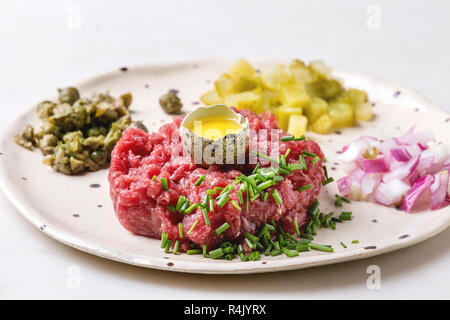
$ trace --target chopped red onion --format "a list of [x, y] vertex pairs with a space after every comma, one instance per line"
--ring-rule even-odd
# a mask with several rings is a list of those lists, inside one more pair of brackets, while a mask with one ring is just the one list
[[381, 140], [371, 137], [363, 136], [344, 147], [339, 159], [344, 163], [349, 174], [336, 182], [340, 193], [355, 200], [372, 200], [387, 206], [391, 206], [401, 203], [401, 207], [408, 212], [429, 207], [434, 211], [450, 203], [450, 196], [448, 192], [450, 169], [450, 159], [448, 151], [443, 144], [436, 144], [432, 147], [427, 144], [435, 139], [431, 131], [415, 132], [413, 127], [401, 137]]

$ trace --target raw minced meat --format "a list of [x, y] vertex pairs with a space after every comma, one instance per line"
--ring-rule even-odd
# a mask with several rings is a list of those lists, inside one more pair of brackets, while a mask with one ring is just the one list
[[[183, 149], [179, 133], [182, 117], [177, 117], [171, 123], [163, 125], [158, 132], [148, 133], [138, 129], [131, 128], [126, 131], [113, 150], [109, 175], [110, 191], [117, 217], [122, 225], [135, 234], [159, 239], [162, 232], [167, 232], [172, 240], [180, 240], [180, 249], [187, 250], [191, 242], [199, 246], [206, 244], [209, 251], [224, 241], [240, 241], [245, 232], [256, 233], [263, 223], [278, 222], [287, 233], [295, 234], [293, 222], [295, 218], [300, 228], [308, 222], [307, 210], [320, 191], [324, 175], [322, 164], [323, 154], [319, 146], [311, 140], [277, 142], [280, 154], [284, 154], [290, 148], [287, 163], [298, 163], [300, 155], [305, 151], [318, 155], [321, 159], [312, 165], [312, 157], [306, 157], [307, 170], [295, 170], [281, 182], [265, 191], [272, 191], [275, 187], [283, 202], [279, 207], [270, 195], [265, 203], [261, 197], [250, 203], [247, 212], [243, 204], [241, 212], [231, 204], [231, 200], [238, 202], [238, 196], [235, 190], [230, 193], [228, 202], [221, 208], [215, 203], [214, 212], [208, 212], [210, 227], [205, 222], [202, 211], [198, 208], [188, 215], [170, 211], [167, 206], [175, 206], [181, 194], [194, 203], [201, 203], [206, 196], [206, 191], [218, 187], [224, 187], [231, 183], [235, 183], [235, 178], [241, 174], [250, 175], [256, 164], [248, 164], [220, 166], [213, 165], [206, 168], [194, 164], [190, 157], [182, 154]], [[234, 110], [248, 118], [251, 130], [272, 129], [281, 136], [287, 135], [278, 129], [276, 117], [269, 113], [257, 115], [247, 110]], [[259, 135], [252, 135], [251, 146], [266, 145], [268, 155], [273, 145], [267, 144], [266, 139], [259, 141]], [[231, 226], [218, 237], [214, 230], [226, 222]], [[169, 191], [163, 191], [160, 179], [167, 178]], [[202, 175], [206, 175], [205, 180], [198, 187], [193, 185]], [[298, 188], [312, 183], [312, 188], [304, 191], [297, 191]], [[180, 239], [179, 230], [179, 222], [183, 224], [184, 238]], [[196, 227], [188, 234], [189, 230], [198, 219]], [[268, 142], [272, 131], [268, 130]], [[157, 179], [152, 179], [155, 174]], [[217, 197], [219, 193], [211, 197]]]

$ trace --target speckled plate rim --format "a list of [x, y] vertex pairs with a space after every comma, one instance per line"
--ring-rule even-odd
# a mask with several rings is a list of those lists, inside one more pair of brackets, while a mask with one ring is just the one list
[[[168, 268], [166, 259], [151, 257], [144, 259], [134, 257], [126, 252], [116, 252], [110, 247], [106, 245], [84, 240], [66, 233], [54, 226], [47, 226], [42, 218], [41, 213], [21, 199], [17, 192], [17, 187], [6, 178], [4, 162], [0, 160], [0, 188], [13, 205], [30, 223], [52, 238], [74, 248], [100, 257], [132, 265], [168, 271], [207, 274], [233, 274], [262, 273], [306, 268], [321, 265], [325, 265], [371, 257], [393, 251], [410, 246], [430, 238], [436, 235], [450, 226], [450, 206], [429, 226], [401, 241], [389, 241], [379, 244], [375, 250], [367, 250], [363, 248], [357, 248], [347, 251], [335, 252], [331, 255], [327, 253], [307, 257], [276, 260], [270, 261], [270, 267], [258, 262], [249, 262], [229, 265], [226, 261], [214, 261], [208, 260], [196, 262], [188, 261], [178, 261], [176, 265]], [[405, 94], [414, 98], [434, 112], [438, 112], [448, 116], [447, 112], [434, 105], [415, 91], [377, 78], [353, 72], [334, 70], [334, 74], [338, 76], [348, 75], [367, 79], [375, 83], [400, 90]], [[133, 69], [156, 67], [165, 68], [188, 64], [213, 63], [217, 60], [194, 60], [165, 64], [159, 63], [134, 66]], [[21, 117], [34, 110], [34, 106], [10, 121], [0, 131], [0, 139], [4, 139], [10, 133], [15, 122]], [[90, 82], [95, 82], [107, 77], [115, 76], [117, 72], [111, 72], [91, 77], [79, 83], [87, 87]], [[257, 61], [262, 59], [253, 59]]]

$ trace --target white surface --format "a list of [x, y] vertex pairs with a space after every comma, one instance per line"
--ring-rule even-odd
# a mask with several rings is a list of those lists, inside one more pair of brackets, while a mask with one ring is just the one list
[[[106, 1], [5, 1], [0, 3], [0, 74], [1, 120], [6, 120], [43, 98], [54, 95], [56, 87], [71, 84], [94, 74], [115, 69], [121, 66], [158, 61], [217, 56], [234, 57], [275, 56], [298, 57], [307, 60], [322, 58], [334, 67], [372, 74], [416, 89], [436, 104], [450, 111], [450, 96], [446, 82], [450, 69], [450, 3], [442, 1], [348, 1], [344, 2], [256, 1], [163, 1], [125, 1], [121, 8]], [[450, 229], [436, 237], [414, 247], [366, 260], [305, 270], [252, 276], [206, 276], [177, 274], [131, 267], [84, 254], [54, 241], [42, 234], [25, 221], [1, 194], [0, 199], [0, 251], [2, 256], [0, 268], [0, 298], [273, 298], [278, 299], [301, 298], [449, 298], [450, 281], [448, 276]], [[381, 269], [381, 290], [369, 290], [366, 286], [366, 267], [377, 264]], [[380, 30], [372, 30], [366, 27], [368, 5], [377, 5], [381, 16]], [[73, 25], [76, 12], [80, 12], [80, 29], [66, 28]], [[81, 287], [77, 290], [71, 284], [78, 269]]]

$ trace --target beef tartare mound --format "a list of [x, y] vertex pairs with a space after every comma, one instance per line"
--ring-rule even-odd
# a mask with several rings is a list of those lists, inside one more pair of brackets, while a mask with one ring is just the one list
[[[183, 155], [183, 148], [179, 132], [182, 116], [161, 127], [158, 132], [148, 133], [138, 129], [131, 128], [126, 131], [113, 150], [109, 175], [110, 191], [117, 217], [124, 227], [135, 234], [159, 239], [164, 231], [173, 242], [179, 239], [180, 251], [187, 251], [192, 243], [200, 247], [206, 244], [209, 251], [225, 241], [241, 241], [246, 233], [255, 234], [263, 224], [274, 221], [290, 234], [295, 234], [294, 219], [300, 229], [310, 220], [307, 211], [319, 193], [325, 177], [322, 165], [323, 154], [318, 144], [309, 140], [276, 141], [281, 155], [287, 152], [286, 163], [298, 164], [300, 158], [305, 160], [306, 170], [293, 170], [276, 184], [265, 189], [269, 196], [265, 198], [260, 197], [248, 202], [248, 208], [244, 205], [237, 206], [242, 200], [237, 188], [230, 188], [226, 201], [221, 208], [215, 200], [222, 189], [236, 183], [236, 178], [242, 175], [251, 175], [257, 164], [246, 164], [202, 167], [194, 163], [189, 155]], [[249, 119], [250, 129], [254, 132], [264, 129], [270, 129], [266, 139], [259, 141], [259, 135], [252, 136], [253, 145], [266, 145], [267, 155], [275, 145], [267, 145], [271, 132], [277, 132], [281, 137], [287, 135], [278, 128], [275, 116], [270, 113], [257, 115], [247, 110], [234, 110]], [[174, 210], [180, 197], [184, 196], [191, 204], [202, 203], [207, 196], [207, 190], [214, 206], [205, 216], [205, 209], [199, 206], [187, 214]], [[222, 233], [216, 230], [227, 223], [227, 227]], [[271, 163], [263, 163], [260, 167], [270, 167]], [[215, 195], [209, 191], [215, 188], [219, 191]], [[302, 156], [305, 152], [318, 157]], [[275, 192], [281, 201], [277, 201], [273, 195]], [[309, 187], [301, 191], [297, 189], [305, 186]], [[195, 183], [201, 178], [202, 183]]]

